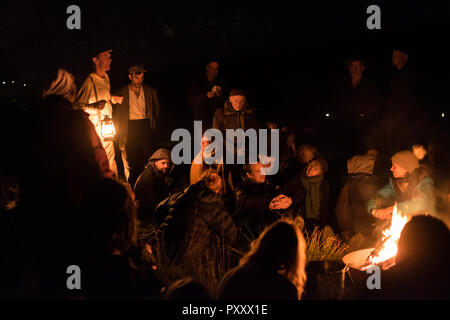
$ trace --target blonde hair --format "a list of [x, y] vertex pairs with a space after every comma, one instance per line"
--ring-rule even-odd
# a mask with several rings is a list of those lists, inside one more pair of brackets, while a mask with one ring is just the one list
[[69, 100], [74, 99], [76, 92], [76, 87], [73, 75], [61, 68], [58, 68], [56, 79], [50, 84], [49, 88], [43, 91], [42, 97], [45, 98], [46, 96], [53, 95], [61, 96]]
[[298, 299], [301, 299], [307, 278], [305, 269], [306, 265], [306, 242], [299, 226], [292, 219], [282, 218], [269, 226], [263, 231], [257, 239], [252, 242], [250, 250], [242, 257], [239, 263], [239, 267], [249, 264], [263, 264], [284, 276], [287, 279], [297, 288]]

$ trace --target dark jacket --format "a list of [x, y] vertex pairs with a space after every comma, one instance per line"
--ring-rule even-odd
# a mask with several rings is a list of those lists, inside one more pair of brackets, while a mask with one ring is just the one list
[[411, 115], [411, 113], [415, 113], [417, 105], [418, 105], [417, 100], [418, 97], [417, 92], [418, 87], [415, 73], [414, 73], [407, 64], [405, 67], [400, 70], [394, 70], [391, 78], [388, 83], [388, 91], [386, 99], [386, 114], [392, 117], [392, 116], [401, 121], [406, 117]]
[[152, 267], [155, 262], [151, 260], [151, 256], [145, 248], [137, 247], [124, 254], [118, 255], [107, 254], [100, 251], [94, 251], [89, 254], [84, 252], [85, 263], [82, 267], [84, 274], [82, 277], [82, 288], [85, 293], [88, 300], [93, 299], [133, 299], [154, 298], [158, 297], [162, 285], [157, 278]]
[[26, 127], [26, 144], [32, 146], [20, 161], [32, 158], [34, 159], [22, 167], [25, 178], [23, 182], [30, 185], [30, 189], [22, 184], [21, 189], [28, 195], [37, 196], [45, 193], [52, 194], [60, 200], [68, 200], [72, 202], [78, 202], [91, 181], [102, 176], [107, 177], [114, 177], [113, 172], [109, 170], [109, 166], [105, 151], [95, 130], [86, 112], [78, 110], [73, 110], [71, 103], [63, 97], [51, 95], [41, 101], [38, 107], [34, 109], [30, 118], [33, 122]]
[[156, 169], [154, 161], [149, 161], [149, 162], [137, 180], [134, 188], [135, 196], [137, 203], [139, 220], [144, 221], [149, 221], [153, 219], [153, 212], [158, 204], [172, 193], [180, 190], [174, 190], [175, 183], [172, 174], [165, 175], [161, 173]]
[[[209, 81], [206, 76], [202, 77], [202, 78], [192, 81], [188, 90], [188, 105], [193, 108], [193, 120], [202, 121], [202, 126], [203, 130], [211, 128], [215, 111], [222, 107], [228, 93], [223, 79], [219, 77], [212, 81]], [[214, 86], [218, 85], [222, 88], [221, 96], [210, 98], [207, 97], [207, 92], [211, 91]]]
[[364, 74], [359, 84], [355, 87], [352, 86], [351, 79], [345, 79], [338, 84], [335, 94], [333, 103], [335, 103], [334, 108], [334, 113], [332, 117], [338, 120], [341, 125], [346, 126], [351, 125], [360, 130], [363, 130], [369, 124], [375, 123], [379, 118], [383, 105], [383, 96], [381, 90]]
[[[117, 137], [120, 150], [124, 150], [127, 141], [128, 131], [129, 109], [129, 86], [127, 85], [118, 91], [116, 95], [124, 97], [122, 104], [116, 104], [114, 110], [113, 118]], [[157, 90], [151, 87], [144, 84], [143, 86], [145, 98], [146, 117], [149, 121], [149, 125], [152, 130], [155, 130], [157, 128], [160, 111], [160, 107], [158, 95]]]
[[228, 99], [225, 103], [223, 108], [217, 109], [214, 115], [213, 128], [218, 129], [224, 134], [226, 129], [243, 129], [244, 131], [250, 128], [257, 130], [260, 128], [260, 123], [257, 117], [255, 109], [250, 106], [251, 105], [246, 104], [242, 110], [238, 112], [233, 109], [231, 104]]
[[367, 203], [376, 193], [380, 184], [379, 180], [375, 176], [365, 173], [356, 173], [358, 174], [349, 175], [346, 179], [345, 184], [341, 191], [335, 208], [336, 216], [339, 226], [341, 232], [347, 231], [354, 232], [361, 232], [367, 234], [371, 234], [372, 226], [375, 221], [373, 217], [367, 215]]
[[205, 186], [203, 181], [190, 186], [184, 191], [173, 195], [162, 202], [155, 210], [155, 215], [159, 217], [165, 216], [164, 222], [161, 224], [160, 231], [169, 254], [176, 254], [184, 252], [192, 239], [196, 239], [197, 236], [216, 240], [218, 238], [225, 245], [234, 245], [238, 239], [238, 231], [234, 222], [230, 215], [231, 207], [226, 198], [220, 194], [214, 193]]
[[236, 267], [232, 269], [225, 275], [220, 284], [218, 298], [220, 300], [298, 300], [298, 294], [297, 289], [292, 283], [277, 272], [265, 269], [264, 267], [256, 265], [246, 265], [241, 267]]
[[276, 211], [269, 210], [269, 205], [272, 199], [277, 195], [275, 186], [271, 185], [267, 181], [263, 183], [256, 183], [245, 177], [237, 186], [235, 190], [235, 199], [236, 203], [233, 218], [239, 228], [245, 233], [250, 232], [253, 237], [255, 238], [261, 233], [265, 226], [270, 224], [276, 220], [279, 216]]

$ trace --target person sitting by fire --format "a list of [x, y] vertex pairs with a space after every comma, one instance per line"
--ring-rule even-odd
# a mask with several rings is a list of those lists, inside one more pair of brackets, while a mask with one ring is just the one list
[[399, 211], [410, 216], [421, 214], [429, 214], [433, 215], [435, 213], [433, 192], [434, 188], [434, 182], [429, 176], [425, 167], [419, 165], [419, 161], [412, 151], [406, 150], [395, 153], [392, 157], [392, 165], [391, 169], [393, 177], [389, 178], [389, 182], [381, 189], [377, 192], [376, 197], [368, 201], [368, 212], [378, 219], [389, 220], [392, 216], [395, 201]]
[[155, 223], [158, 225], [163, 221], [157, 221], [153, 214], [154, 210], [160, 202], [172, 194], [183, 190], [187, 184], [180, 175], [171, 159], [171, 151], [165, 148], [160, 148], [152, 154], [147, 163], [146, 167], [139, 176], [134, 187], [135, 198], [137, 203], [137, 207], [138, 217], [142, 225], [151, 226]]
[[234, 191], [236, 203], [233, 218], [238, 227], [242, 229], [245, 234], [248, 230], [255, 238], [261, 233], [266, 225], [273, 223], [281, 217], [278, 213], [289, 209], [293, 203], [293, 199], [287, 195], [275, 185], [269, 182], [266, 175], [260, 171], [264, 165], [260, 162], [253, 164], [247, 164], [243, 166], [241, 180], [237, 185]]

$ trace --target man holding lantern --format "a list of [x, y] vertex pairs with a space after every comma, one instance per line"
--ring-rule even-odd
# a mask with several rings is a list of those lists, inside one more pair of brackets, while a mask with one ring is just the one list
[[[90, 121], [92, 122], [102, 143], [107, 155], [110, 169], [117, 175], [117, 166], [115, 160], [115, 156], [114, 145], [112, 140], [112, 136], [106, 135], [107, 130], [113, 135], [115, 131], [111, 128], [106, 128], [107, 125], [112, 126], [112, 104], [122, 103], [124, 97], [116, 96], [112, 96], [110, 90], [110, 81], [107, 73], [110, 69], [111, 60], [111, 54], [112, 50], [103, 48], [93, 50], [92, 57], [92, 61], [94, 65], [95, 71], [88, 76], [81, 87], [76, 97], [74, 104], [74, 109], [81, 109], [88, 113]], [[105, 128], [102, 129], [102, 123]]]

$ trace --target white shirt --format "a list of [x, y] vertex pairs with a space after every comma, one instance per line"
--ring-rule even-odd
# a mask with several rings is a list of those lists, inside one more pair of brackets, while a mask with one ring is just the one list
[[141, 86], [140, 90], [139, 97], [137, 97], [134, 91], [129, 86], [129, 119], [132, 120], [137, 120], [146, 119], [145, 98], [143, 87]]
[[112, 117], [111, 92], [110, 94], [110, 84], [108, 75], [106, 73], [104, 78], [99, 77], [95, 72], [90, 74], [94, 82], [97, 93], [97, 99], [93, 92], [89, 99], [89, 103], [93, 103], [102, 100], [106, 100], [105, 108], [101, 110], [101, 120], [106, 116]]

